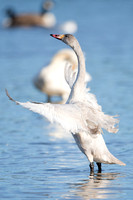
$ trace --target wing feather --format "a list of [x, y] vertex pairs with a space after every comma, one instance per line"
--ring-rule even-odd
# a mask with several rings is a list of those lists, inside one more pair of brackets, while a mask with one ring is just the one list
[[7, 90], [6, 89], [6, 93], [10, 100], [14, 102], [18, 105], [20, 105], [25, 108], [30, 110], [43, 116], [49, 120], [51, 123], [56, 122], [58, 123], [67, 131], [75, 133], [86, 129], [86, 127], [83, 121], [81, 116], [80, 111], [77, 106], [78, 105], [66, 104], [55, 104], [47, 103], [29, 102], [29, 101], [22, 103], [24, 102], [15, 101], [9, 94]]
[[73, 70], [71, 64], [70, 63], [66, 63], [65, 70], [64, 68], [64, 73], [65, 79], [70, 88], [72, 88], [73, 85], [76, 79], [77, 71], [78, 70]]
[[47, 118], [50, 122], [55, 122], [60, 124], [65, 130], [73, 133], [74, 134], [78, 132], [85, 131], [93, 134], [102, 133], [102, 129], [105, 129], [110, 132], [117, 133], [118, 129], [116, 125], [120, 121], [113, 116], [111, 116], [107, 115], [102, 112], [101, 106], [98, 105], [96, 99], [94, 95], [90, 93], [87, 93], [87, 96], [86, 101], [82, 102], [71, 103], [71, 102], [67, 104], [55, 104], [47, 103], [29, 102], [29, 101], [24, 103], [22, 102], [16, 101], [11, 97], [10, 96], [7, 90], [6, 89], [6, 93], [10, 100], [14, 101], [17, 105], [20, 105]]
[[[85, 91], [86, 99], [83, 104], [82, 107], [85, 105], [84, 114], [86, 111], [87, 120], [86, 120], [89, 127], [91, 125], [92, 130], [94, 130], [93, 132], [95, 133], [95, 130], [98, 130], [97, 132], [101, 133], [103, 128], [109, 132], [115, 133], [118, 132], [119, 129], [118, 128], [119, 118], [118, 120], [117, 116], [112, 116], [105, 114], [102, 110], [102, 108], [97, 102], [95, 95], [94, 95], [87, 91]], [[88, 109], [85, 108], [89, 107], [88, 108]]]

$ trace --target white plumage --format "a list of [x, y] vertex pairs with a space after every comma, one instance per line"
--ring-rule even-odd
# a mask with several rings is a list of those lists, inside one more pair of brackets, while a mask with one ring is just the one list
[[[90, 175], [94, 175], [94, 160], [98, 166], [98, 171], [101, 172], [101, 163], [125, 165], [125, 164], [116, 158], [111, 154], [107, 148], [101, 133], [103, 128], [110, 132], [116, 133], [118, 130], [115, 126], [119, 121], [112, 116], [107, 115], [102, 112], [101, 106], [99, 106], [96, 99], [94, 95], [88, 92], [85, 85], [85, 62], [83, 53], [79, 44], [75, 37], [69, 34], [65, 35], [51, 35], [60, 40], [61, 40], [72, 48], [76, 54], [78, 59], [78, 73], [75, 81], [74, 75], [70, 71], [69, 66], [66, 70], [66, 78], [68, 83], [70, 84], [71, 90], [69, 97], [66, 104], [59, 105], [47, 103], [35, 103], [29, 102], [23, 103], [16, 101], [15, 102], [20, 105], [42, 115], [52, 122], [56, 122], [60, 124], [67, 131], [71, 132], [79, 148], [87, 157], [90, 162]], [[14, 101], [9, 95], [7, 91], [8, 98]]]
[[61, 25], [59, 27], [59, 31], [63, 33], [67, 33], [65, 32], [72, 34], [73, 34], [77, 31], [78, 27], [77, 23], [74, 21], [67, 21], [65, 22]]

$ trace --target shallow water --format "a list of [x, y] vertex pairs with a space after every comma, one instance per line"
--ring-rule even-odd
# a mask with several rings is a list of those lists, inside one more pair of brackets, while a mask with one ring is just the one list
[[[133, 2], [130, 0], [105, 1], [107, 0], [83, 1], [60, 1], [58, 0], [53, 11], [57, 19], [59, 25], [68, 20], [75, 20], [78, 24], [78, 32], [74, 35], [78, 38], [86, 57], [86, 62], [87, 70], [91, 75], [93, 79], [88, 85], [91, 87], [92, 92], [96, 94], [98, 101], [102, 106], [105, 112], [113, 115], [118, 114], [120, 119], [119, 132], [114, 135], [105, 132], [104, 137], [109, 149], [114, 155], [127, 164], [125, 167], [114, 165], [103, 165], [103, 170], [101, 174], [97, 174], [97, 169], [95, 165], [95, 175], [93, 178], [89, 177], [89, 164], [84, 155], [82, 155], [71, 136], [63, 132], [58, 126], [50, 125], [48, 121], [37, 115], [14, 104], [8, 100], [5, 94], [5, 87], [15, 99], [22, 101], [32, 100], [35, 101], [46, 101], [46, 96], [37, 90], [32, 83], [33, 79], [42, 66], [47, 64], [55, 52], [62, 48], [66, 48], [65, 44], [53, 39], [48, 35], [51, 33], [57, 33], [57, 29], [47, 30], [40, 28], [26, 28], [4, 29], [1, 25], [0, 30], [1, 47], [0, 50], [0, 136], [0, 195], [1, 199], [11, 199], [15, 200], [22, 199], [66, 199], [77, 200], [100, 199], [132, 199], [133, 193], [133, 122], [133, 91], [133, 28], [132, 24], [133, 18]], [[4, 10], [8, 5], [12, 5], [18, 12], [38, 11], [39, 1], [28, 1], [24, 0], [4, 1], [1, 0], [0, 15], [0, 23], [5, 18]]]

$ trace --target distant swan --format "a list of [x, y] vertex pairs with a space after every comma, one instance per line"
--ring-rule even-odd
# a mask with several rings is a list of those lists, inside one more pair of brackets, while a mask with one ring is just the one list
[[109, 133], [110, 132], [116, 133], [118, 130], [115, 126], [119, 121], [112, 116], [107, 115], [102, 112], [102, 108], [97, 103], [97, 101], [94, 95], [86, 91], [85, 80], [85, 61], [83, 53], [80, 46], [78, 42], [74, 36], [69, 34], [61, 35], [57, 35], [51, 34], [51, 36], [58, 39], [62, 41], [68, 45], [73, 49], [77, 56], [78, 60], [78, 73], [75, 80], [74, 76], [66, 76], [67, 81], [71, 88], [71, 92], [66, 104], [58, 104], [42, 103], [28, 102], [24, 103], [13, 100], [9, 95], [7, 91], [7, 95], [9, 99], [26, 108], [42, 115], [52, 122], [58, 122], [66, 130], [70, 132], [73, 136], [79, 148], [87, 157], [90, 163], [90, 175], [94, 175], [94, 162], [96, 162], [98, 166], [98, 172], [101, 172], [101, 163], [110, 164], [115, 164], [124, 165], [126, 164], [119, 160], [110, 153], [106, 145], [102, 136], [102, 129], [106, 129]]
[[65, 22], [59, 26], [59, 31], [63, 33], [66, 32], [70, 34], [75, 34], [73, 33], [77, 32], [78, 26], [76, 22], [72, 20], [70, 20]]
[[27, 27], [34, 26], [38, 26], [46, 28], [53, 28], [55, 26], [56, 22], [55, 16], [51, 13], [49, 11], [52, 7], [53, 6], [53, 2], [49, 0], [45, 1], [42, 6], [41, 12], [37, 14], [33, 13], [23, 14], [16, 14], [14, 10], [12, 8], [8, 8], [6, 11], [8, 18], [3, 24], [6, 27], [13, 27], [22, 26]]
[[[66, 102], [70, 93], [70, 88], [68, 84], [66, 82], [64, 78], [64, 72], [66, 65], [70, 65], [72, 69], [74, 72], [77, 71], [78, 62], [75, 53], [70, 49], [62, 49], [55, 54], [51, 61], [47, 66], [43, 67], [36, 77], [34, 79], [34, 84], [38, 89], [47, 94], [48, 98], [47, 101], [50, 102], [51, 102], [51, 97], [54, 96], [61, 96], [63, 100], [62, 102]], [[91, 76], [87, 73], [86, 74], [85, 81], [87, 82], [91, 80]]]

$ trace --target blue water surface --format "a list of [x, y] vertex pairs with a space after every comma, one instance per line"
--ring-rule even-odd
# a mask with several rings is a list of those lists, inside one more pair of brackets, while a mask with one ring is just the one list
[[101, 174], [97, 174], [97, 169], [95, 165], [95, 177], [89, 177], [89, 163], [86, 158], [78, 149], [71, 135], [63, 132], [58, 126], [50, 124], [47, 120], [36, 114], [22, 108], [9, 101], [5, 93], [5, 87], [16, 100], [23, 101], [31, 100], [45, 102], [47, 97], [36, 89], [33, 84], [33, 79], [41, 68], [48, 63], [52, 57], [59, 49], [66, 48], [66, 45], [50, 37], [49, 33], [58, 33], [56, 28], [49, 30], [41, 28], [23, 28], [5, 29], [2, 25], [5, 15], [4, 10], [9, 6], [14, 7], [17, 13], [28, 12], [38, 12], [42, 1], [12, 0], [0, 0], [0, 101], [0, 199], [22, 200], [29, 199], [39, 199], [62, 200], [66, 199], [73, 200], [106, 199], [123, 199], [128, 200], [132, 199], [133, 193], [133, 0], [113, 0], [109, 1], [105, 0], [77, 0], [67, 1], [55, 0], [55, 6], [53, 10], [57, 20], [57, 26], [68, 20], [73, 20], [77, 22], [78, 26], [78, 30], [75, 34], [79, 41], [85, 54], [87, 71], [91, 74], [92, 80], [88, 85], [96, 96], [100, 105], [102, 105], [104, 112], [113, 115], [119, 115], [120, 122], [119, 127], [119, 132], [115, 134], [104, 132], [104, 138], [109, 149], [116, 157], [126, 163], [126, 166], [108, 165], [103, 165], [103, 170]]

